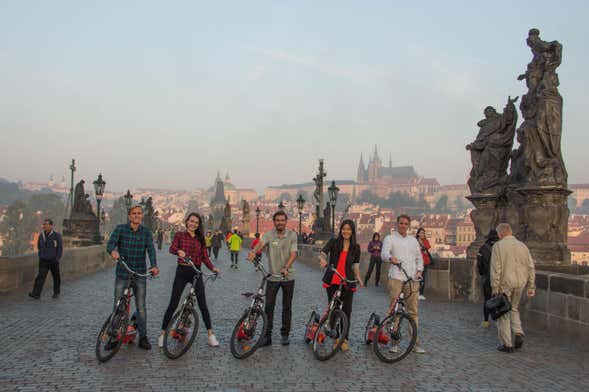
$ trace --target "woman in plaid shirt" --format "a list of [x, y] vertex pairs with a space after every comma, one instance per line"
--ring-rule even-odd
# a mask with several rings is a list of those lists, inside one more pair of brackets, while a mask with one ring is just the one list
[[[190, 257], [194, 263], [198, 268], [202, 268], [203, 263], [213, 272], [219, 273], [221, 271], [213, 265], [209, 258], [204, 237], [201, 216], [193, 212], [188, 215], [185, 221], [187, 230], [182, 232], [177, 232], [174, 236], [170, 249], [170, 253], [178, 256], [178, 264], [172, 289], [172, 293], [169, 305], [164, 316], [161, 334], [158, 340], [158, 346], [163, 348], [163, 340], [166, 328], [172, 317], [177, 307], [186, 284], [191, 283], [196, 273], [189, 265], [184, 262], [184, 257]], [[210, 316], [206, 301], [205, 289], [202, 276], [197, 279], [194, 289], [197, 297], [199, 309], [208, 332], [208, 344], [213, 347], [220, 346], [213, 332]]]

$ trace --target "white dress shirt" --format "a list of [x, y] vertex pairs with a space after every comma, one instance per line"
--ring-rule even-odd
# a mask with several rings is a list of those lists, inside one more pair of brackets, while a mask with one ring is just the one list
[[[422, 256], [419, 244], [416, 238], [408, 235], [402, 236], [398, 232], [394, 232], [384, 238], [381, 254], [382, 260], [389, 261], [392, 257], [396, 257], [401, 263], [401, 265], [406, 271], [409, 276], [415, 279], [417, 272], [422, 272], [424, 268]], [[405, 274], [395, 265], [391, 264], [388, 275], [390, 279], [395, 279], [403, 281], [407, 280]]]

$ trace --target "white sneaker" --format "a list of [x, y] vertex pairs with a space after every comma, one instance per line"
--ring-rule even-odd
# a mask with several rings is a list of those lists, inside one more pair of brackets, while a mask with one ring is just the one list
[[164, 344], [164, 334], [160, 334], [160, 336], [158, 338], [158, 346], [159, 348], [163, 348]]
[[419, 300], [426, 300], [426, 297], [420, 294], [419, 296]]
[[219, 343], [214, 334], [208, 336], [208, 345], [212, 347], [218, 347], [219, 345]]
[[398, 353], [399, 351], [399, 347], [398, 345], [394, 345], [390, 348], [389, 352], [392, 353]]
[[427, 352], [422, 348], [421, 347], [416, 345], [413, 350], [413, 352], [417, 353], [418, 354], [423, 354]]

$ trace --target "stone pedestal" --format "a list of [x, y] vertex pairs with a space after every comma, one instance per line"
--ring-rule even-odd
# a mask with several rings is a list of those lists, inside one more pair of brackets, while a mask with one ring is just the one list
[[246, 222], [246, 220], [242, 220], [241, 222], [241, 226], [240, 230], [244, 237], [249, 237], [250, 235], [249, 218]]
[[476, 256], [480, 247], [484, 244], [485, 241], [490, 229], [494, 228], [497, 224], [498, 212], [497, 203], [498, 205], [498, 196], [494, 194], [474, 194], [466, 197], [470, 201], [471, 201], [475, 208], [470, 215], [475, 227], [476, 235], [475, 240], [471, 243], [467, 249], [467, 258], [470, 260], [476, 260]]
[[567, 198], [573, 192], [566, 188], [557, 186], [520, 187], [517, 191], [524, 199], [521, 216], [524, 234], [522, 239], [529, 248], [536, 262], [540, 264], [571, 264], [570, 251], [567, 246], [568, 219], [569, 214]]
[[65, 247], [80, 247], [101, 244], [102, 240], [99, 230], [99, 222], [96, 216], [90, 215], [73, 213], [70, 219], [65, 219], [63, 222], [63, 239]]

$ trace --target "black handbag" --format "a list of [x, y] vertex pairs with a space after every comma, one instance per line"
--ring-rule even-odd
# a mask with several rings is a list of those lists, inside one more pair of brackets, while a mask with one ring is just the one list
[[496, 320], [505, 314], [511, 311], [512, 307], [506, 294], [502, 293], [495, 296], [486, 301], [485, 305], [489, 312], [493, 320]]

